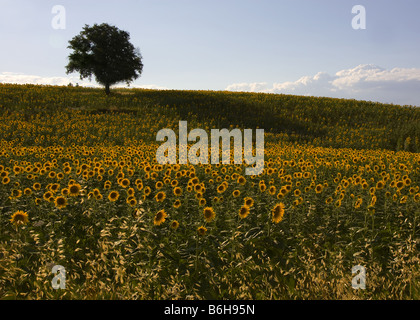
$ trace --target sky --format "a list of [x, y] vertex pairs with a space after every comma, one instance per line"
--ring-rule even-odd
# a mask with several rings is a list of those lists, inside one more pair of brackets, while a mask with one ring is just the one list
[[[108, 23], [130, 33], [130, 40], [134, 46], [139, 48], [142, 55], [144, 67], [141, 77], [131, 83], [131, 87], [167, 89], [246, 91], [346, 98], [398, 104], [420, 106], [420, 1], [416, 0], [171, 0], [53, 0], [0, 0], [0, 82], [66, 85], [70, 82], [88, 86], [96, 86], [96, 81], [80, 80], [78, 73], [66, 74], [65, 68], [71, 51], [67, 47], [69, 41], [80, 32], [85, 24]], [[354, 29], [354, 22], [359, 25], [365, 20], [365, 29]], [[364, 11], [351, 12], [355, 5], [364, 7]], [[52, 11], [56, 5], [65, 10]]]

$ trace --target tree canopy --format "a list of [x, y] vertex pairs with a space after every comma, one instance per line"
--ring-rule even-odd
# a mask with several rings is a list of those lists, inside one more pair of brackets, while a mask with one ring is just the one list
[[129, 41], [130, 37], [129, 33], [108, 24], [104, 23], [99, 25], [95, 23], [92, 27], [85, 25], [82, 31], [70, 41], [68, 48], [74, 50], [69, 56], [69, 62], [66, 68], [67, 74], [74, 72], [80, 73], [80, 79], [89, 78], [90, 81], [93, 74], [97, 82], [105, 86], [106, 95], [110, 93], [110, 86], [120, 82], [126, 82], [128, 86], [132, 81], [136, 79], [141, 75], [143, 68], [142, 57], [139, 49], [134, 47]]

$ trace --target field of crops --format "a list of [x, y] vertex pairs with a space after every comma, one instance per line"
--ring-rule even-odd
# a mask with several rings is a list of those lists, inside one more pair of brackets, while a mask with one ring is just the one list
[[[0, 85], [0, 299], [419, 299], [420, 174], [420, 109], [351, 100], [262, 94], [202, 91], [164, 91], [133, 89], [117, 89], [108, 97], [96, 88]], [[209, 131], [213, 128], [265, 129], [265, 170], [258, 176], [245, 176], [245, 164], [161, 165], [156, 162], [156, 134], [160, 129], [170, 128], [177, 132], [179, 120], [188, 121], [189, 127]], [[366, 289], [352, 289], [352, 267], [357, 265], [366, 267]], [[66, 271], [65, 289], [52, 289], [53, 265], [62, 265]]]

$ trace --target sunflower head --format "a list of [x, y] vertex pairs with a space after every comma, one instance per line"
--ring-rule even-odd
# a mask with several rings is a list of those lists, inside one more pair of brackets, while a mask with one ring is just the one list
[[249, 197], [245, 197], [247, 198], [244, 198], [244, 205], [248, 207], [252, 207], [254, 205], [254, 201], [253, 198]]
[[247, 182], [246, 181], [245, 177], [241, 176], [239, 176], [239, 178], [237, 180], [238, 183], [242, 185], [243, 185]]
[[172, 220], [170, 227], [171, 229], [176, 230], [179, 226], [179, 222], [175, 220], [173, 222]]
[[176, 196], [180, 196], [182, 193], [182, 189], [179, 187], [175, 187], [173, 191], [174, 195]]
[[239, 211], [239, 215], [241, 219], [242, 219], [246, 218], [249, 214], [250, 210], [249, 207], [244, 205], [244, 206], [241, 207]]
[[124, 188], [127, 188], [130, 184], [130, 180], [126, 178], [125, 178], [120, 181], [120, 185]]
[[174, 201], [173, 207], [175, 208], [179, 208], [181, 205], [181, 201], [178, 199]]
[[68, 187], [69, 191], [69, 195], [71, 196], [75, 196], [75, 197], [79, 195], [81, 188], [80, 184], [75, 183], [73, 184]]
[[54, 202], [56, 207], [60, 209], [64, 208], [67, 204], [67, 202], [66, 198], [62, 196], [59, 196], [55, 198]]
[[156, 201], [158, 202], [162, 202], [166, 197], [166, 196], [165, 192], [161, 191], [157, 193], [155, 197]]
[[165, 220], [167, 216], [167, 214], [163, 208], [162, 210], [161, 210], [155, 214], [154, 221], [154, 225], [158, 226], [162, 224]]
[[215, 213], [212, 207], [206, 207], [206, 209], [205, 207], [203, 211], [204, 217], [204, 218], [207, 222], [211, 222], [215, 217]]
[[117, 191], [111, 191], [108, 196], [108, 200], [112, 202], [114, 202], [118, 200], [119, 196], [119, 192]]
[[151, 192], [151, 188], [147, 186], [147, 187], [144, 188], [144, 195], [148, 196], [148, 194], [149, 196]]
[[200, 226], [197, 230], [198, 235], [200, 236], [204, 236], [206, 234], [207, 230], [204, 226]]
[[284, 204], [282, 203], [280, 203], [276, 205], [275, 206], [272, 210], [272, 221], [277, 224], [278, 223], [282, 221], [284, 213]]
[[319, 194], [320, 193], [322, 192], [323, 188], [324, 187], [320, 184], [318, 184], [315, 188], [315, 192]]
[[11, 216], [10, 222], [16, 226], [16, 227], [19, 226], [27, 224], [29, 221], [28, 217], [28, 213], [20, 210], [16, 212]]

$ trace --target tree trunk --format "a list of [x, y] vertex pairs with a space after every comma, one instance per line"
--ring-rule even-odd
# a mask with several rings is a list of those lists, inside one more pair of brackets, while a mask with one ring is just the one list
[[110, 93], [110, 87], [109, 83], [106, 83], [105, 86], [105, 91], [106, 95], [109, 95]]

